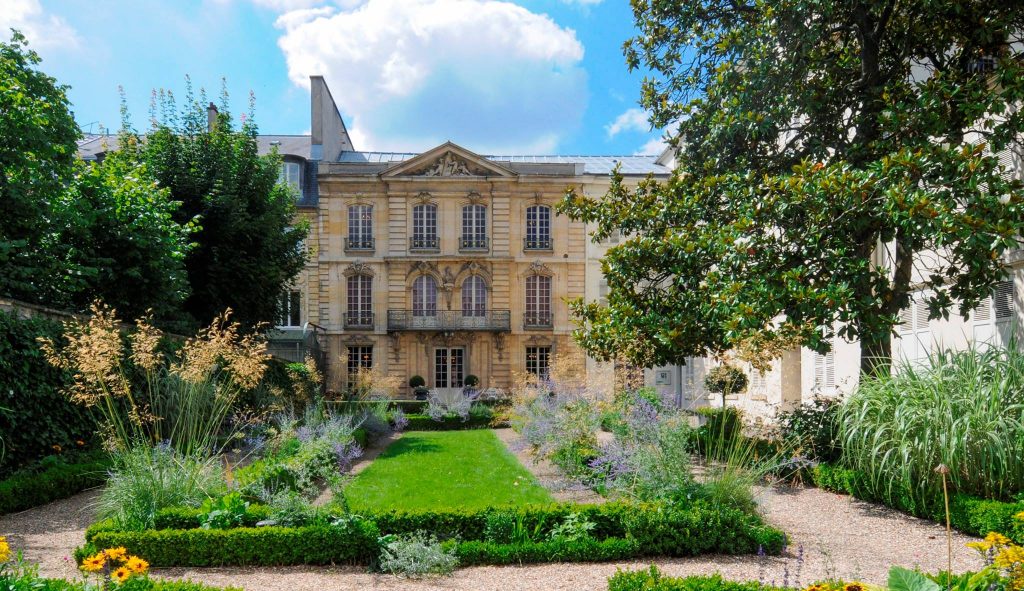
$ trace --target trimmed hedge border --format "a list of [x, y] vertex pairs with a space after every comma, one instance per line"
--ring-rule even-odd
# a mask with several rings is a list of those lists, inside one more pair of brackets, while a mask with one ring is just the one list
[[608, 591], [783, 591], [777, 588], [751, 581], [747, 582], [737, 582], [724, 579], [718, 574], [707, 576], [665, 577], [654, 565], [648, 569], [637, 571], [624, 571], [620, 570], [608, 580]]
[[72, 464], [58, 464], [37, 472], [19, 472], [0, 482], [0, 515], [28, 509], [71, 496], [85, 489], [101, 485], [105, 482], [110, 464], [109, 458]]
[[436, 421], [427, 415], [419, 414], [410, 414], [405, 416], [409, 422], [403, 431], [441, 431], [498, 428], [507, 427], [508, 423], [495, 423], [493, 417], [469, 417], [465, 422], [457, 417], [446, 417], [441, 421]]
[[[602, 561], [649, 556], [681, 557], [709, 553], [740, 554], [757, 552], [759, 548], [770, 554], [780, 553], [785, 539], [784, 533], [763, 523], [759, 518], [731, 508], [711, 506], [700, 502], [690, 506], [644, 505], [613, 502], [599, 505], [562, 504], [535, 508], [492, 508], [480, 511], [364, 514], [347, 529], [328, 525], [297, 527], [243, 527], [225, 530], [199, 529], [199, 510], [181, 508], [159, 512], [156, 524], [170, 528], [137, 532], [116, 530], [110, 521], [93, 524], [86, 532], [88, 547], [76, 553], [79, 557], [96, 549], [123, 546], [131, 553], [146, 557], [154, 566], [217, 566], [331, 564], [372, 564], [379, 553], [379, 538], [383, 535], [428, 531], [449, 542], [464, 565], [565, 561]], [[528, 530], [554, 526], [575, 512], [595, 523], [594, 539], [577, 541], [548, 540], [511, 544], [484, 541], [489, 522], [495, 519], [522, 523]], [[252, 505], [242, 523], [252, 525], [269, 515], [266, 507]]]
[[[137, 580], [133, 579], [124, 587], [133, 591], [243, 591], [237, 587], [229, 587], [225, 588], [208, 586], [204, 584], [190, 581], [175, 581], [156, 579]], [[85, 582], [46, 578], [34, 578], [32, 582], [32, 588], [41, 591], [88, 591], [91, 587], [87, 588]], [[5, 579], [0, 576], [0, 583], [4, 583]]]
[[[1024, 501], [1008, 502], [984, 499], [964, 494], [954, 494], [950, 501], [950, 519], [953, 527], [967, 534], [983, 537], [993, 531], [1002, 533], [1019, 544], [1024, 544], [1024, 525], [1013, 516], [1024, 511]], [[868, 494], [860, 484], [866, 478], [858, 471], [820, 462], [811, 472], [813, 483], [819, 488], [833, 492], [850, 495], [869, 502], [881, 502], [881, 500]], [[945, 524], [945, 514], [923, 515], [911, 507], [895, 506], [895, 509], [923, 518]]]
[[[428, 402], [420, 400], [398, 399], [390, 400], [389, 410], [400, 408], [407, 414], [423, 414]], [[352, 406], [371, 407], [379, 403], [372, 401], [361, 401], [327, 400], [326, 405], [333, 410], [339, 407], [343, 408], [347, 406]], [[492, 407], [508, 404], [508, 400], [477, 400], [476, 403], [483, 404]]]

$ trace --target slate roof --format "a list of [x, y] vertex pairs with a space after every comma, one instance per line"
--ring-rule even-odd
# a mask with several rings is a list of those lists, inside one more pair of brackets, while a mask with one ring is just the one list
[[[507, 163], [514, 164], [583, 164], [583, 174], [606, 175], [612, 172], [616, 164], [621, 164], [620, 172], [625, 175], [670, 174], [670, 169], [657, 163], [658, 155], [601, 156], [569, 155], [480, 155], [499, 164]], [[338, 162], [352, 164], [392, 164], [408, 160], [417, 156], [417, 153], [401, 152], [344, 151], [339, 155]]]

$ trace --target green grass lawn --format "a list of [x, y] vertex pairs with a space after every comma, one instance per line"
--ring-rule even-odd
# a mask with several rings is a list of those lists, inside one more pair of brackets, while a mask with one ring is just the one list
[[354, 511], [400, 509], [405, 510], [474, 509], [503, 505], [533, 505], [553, 502], [549, 494], [506, 448], [490, 429], [460, 431], [408, 432], [389, 447], [346, 488], [346, 497]]

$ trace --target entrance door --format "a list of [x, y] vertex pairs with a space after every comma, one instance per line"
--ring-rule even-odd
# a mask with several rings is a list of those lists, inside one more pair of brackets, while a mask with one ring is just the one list
[[435, 366], [434, 377], [435, 387], [438, 391], [449, 389], [461, 390], [463, 386], [464, 370], [464, 348], [437, 348], [435, 352]]

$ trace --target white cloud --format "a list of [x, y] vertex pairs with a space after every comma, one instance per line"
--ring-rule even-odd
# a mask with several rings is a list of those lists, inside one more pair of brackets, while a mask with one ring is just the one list
[[659, 155], [669, 146], [665, 138], [677, 134], [679, 126], [679, 122], [674, 122], [668, 126], [668, 128], [662, 131], [657, 131], [658, 135], [649, 139], [634, 153], [638, 155]]
[[605, 127], [609, 138], [614, 137], [624, 131], [629, 131], [646, 132], [650, 131], [649, 112], [639, 108], [630, 108], [621, 114], [610, 124]]
[[9, 39], [9, 31], [12, 27], [23, 33], [28, 40], [31, 48], [44, 51], [50, 49], [76, 48], [80, 43], [80, 39], [76, 31], [62, 19], [52, 14], [46, 14], [38, 0], [3, 0], [3, 6], [0, 12], [0, 38]]
[[284, 32], [278, 43], [286, 58], [290, 80], [307, 88], [310, 74], [324, 75], [360, 149], [424, 150], [448, 139], [480, 152], [553, 151], [565, 135], [578, 127], [588, 99], [586, 74], [580, 65], [585, 50], [573, 30], [561, 27], [546, 15], [536, 14], [509, 2], [494, 0], [367, 0], [354, 9], [318, 9], [283, 14], [275, 24]]
[[303, 9], [307, 9], [323, 5], [325, 0], [251, 0], [255, 5], [275, 11], [280, 13]]

